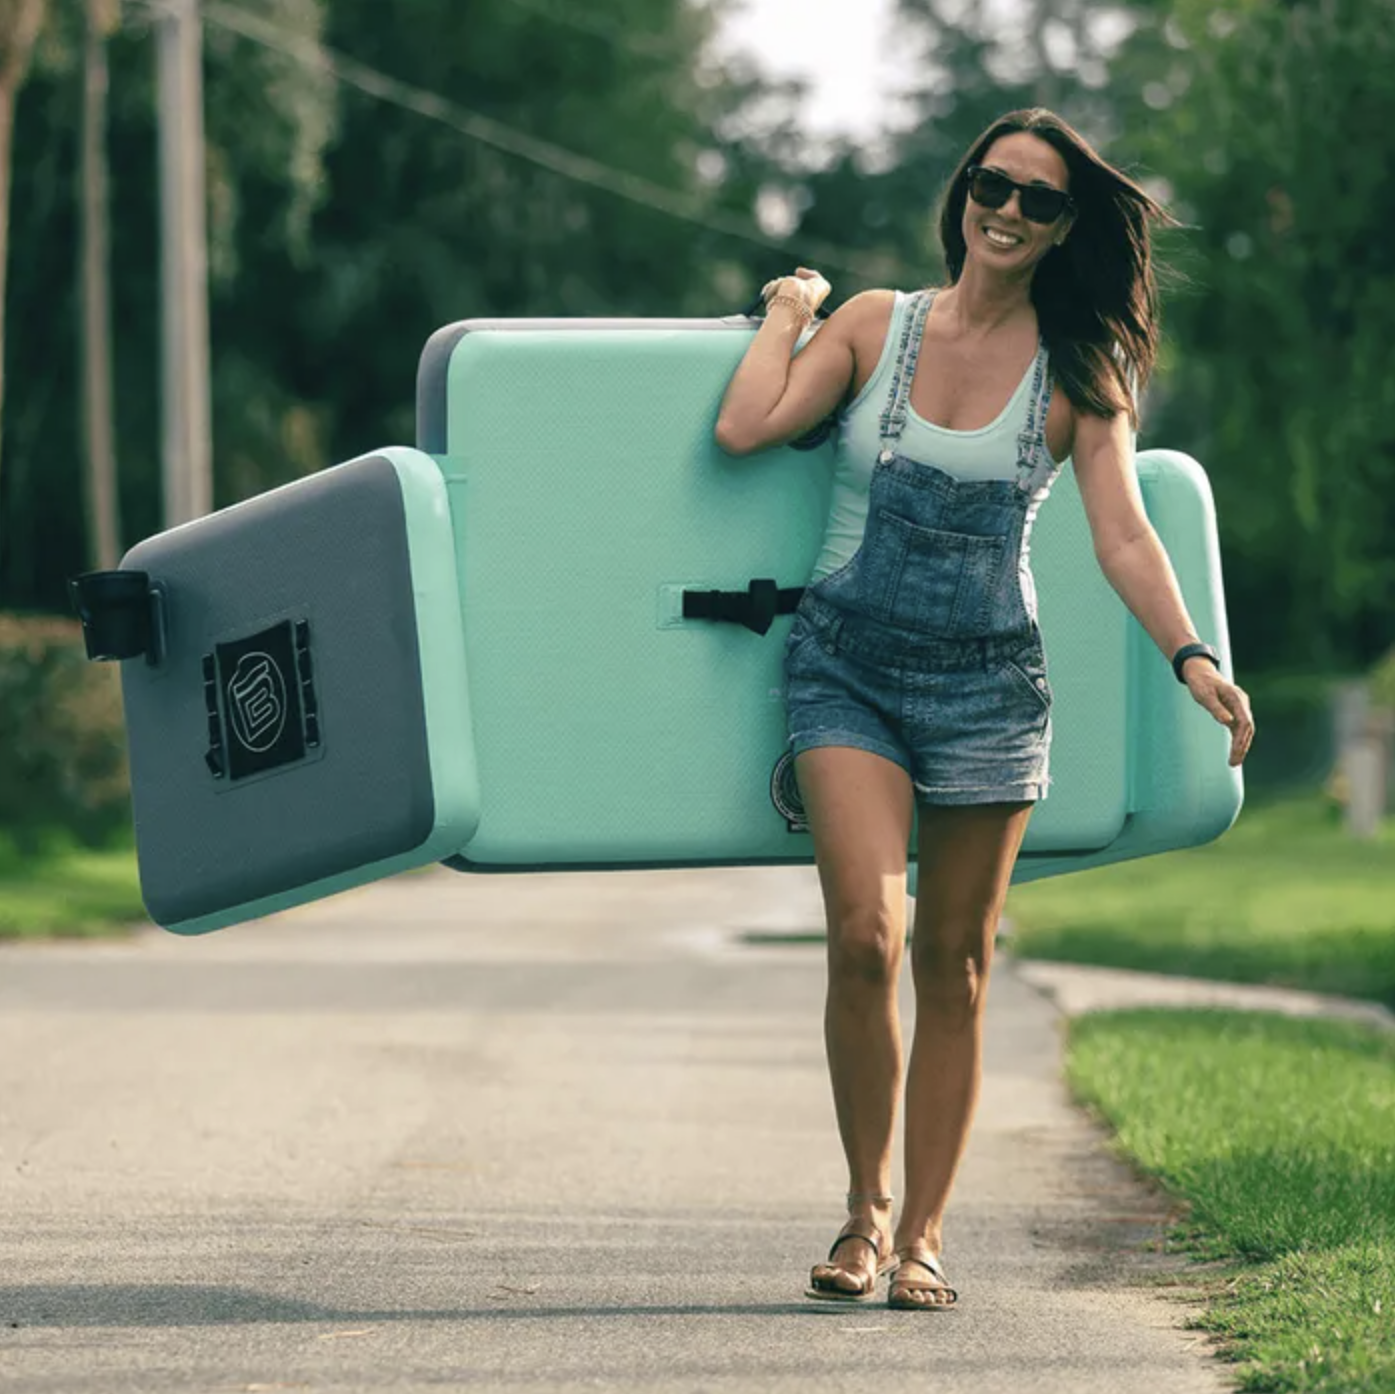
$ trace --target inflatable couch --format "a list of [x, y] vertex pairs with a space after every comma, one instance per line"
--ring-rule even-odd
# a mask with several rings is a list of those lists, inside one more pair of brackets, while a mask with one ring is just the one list
[[[216, 929], [434, 861], [472, 873], [811, 863], [813, 854], [785, 745], [781, 648], [823, 535], [833, 458], [826, 431], [752, 457], [728, 457], [712, 439], [718, 403], [755, 327], [745, 315], [706, 320], [473, 320], [441, 328], [424, 347], [417, 380], [417, 448], [386, 447], [139, 543], [114, 571], [73, 580], [90, 656], [121, 661], [141, 885], [152, 919], [180, 934]], [[1241, 807], [1241, 774], [1227, 765], [1229, 734], [1195, 703], [1101, 575], [1069, 467], [1040, 514], [1031, 546], [1055, 701], [1052, 793], [1035, 811], [1013, 878], [1018, 882], [1206, 842], [1228, 829]], [[1200, 633], [1229, 657], [1213, 501], [1196, 461], [1165, 450], [1139, 453], [1136, 467], [1148, 513], [1170, 554]]]

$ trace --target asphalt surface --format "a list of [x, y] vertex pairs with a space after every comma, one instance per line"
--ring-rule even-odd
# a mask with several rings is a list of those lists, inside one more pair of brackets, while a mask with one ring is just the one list
[[936, 1391], [940, 1394], [1179, 1394], [1228, 1388], [1172, 1278], [1178, 1261], [1148, 1251], [1166, 1220], [1165, 1204], [1116, 1163], [1059, 1083], [1059, 1011], [1001, 960], [993, 975], [983, 1103], [947, 1222], [945, 1262], [962, 1302], [949, 1314], [807, 1303], [800, 1292], [842, 1218], [843, 1173], [822, 1054], [823, 953], [818, 945], [751, 943], [823, 923], [812, 868], [515, 877], [418, 873], [269, 920], [189, 941], [146, 928], [126, 942], [0, 946], [0, 1390], [9, 1391], [363, 1390]]

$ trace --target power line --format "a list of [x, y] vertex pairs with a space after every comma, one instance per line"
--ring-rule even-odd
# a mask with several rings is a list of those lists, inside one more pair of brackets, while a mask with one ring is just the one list
[[[782, 241], [766, 236], [744, 219], [715, 209], [702, 209], [699, 198], [666, 188], [647, 179], [561, 147], [463, 107], [439, 95], [390, 76], [308, 38], [283, 29], [225, 0], [204, 0], [201, 7], [208, 21], [319, 71], [374, 98], [443, 124], [471, 139], [544, 168], [555, 175], [594, 187], [701, 228], [799, 258], [805, 264], [846, 271], [869, 281], [908, 273], [893, 259], [805, 239]], [[164, 10], [163, 0], [144, 0], [151, 9]]]
[[593, 14], [571, 13], [558, 6], [554, 0], [508, 0], [509, 4], [558, 25], [591, 35], [644, 58], [662, 57], [671, 54], [674, 46], [672, 36], [656, 33], [631, 33], [612, 20], [601, 18]]

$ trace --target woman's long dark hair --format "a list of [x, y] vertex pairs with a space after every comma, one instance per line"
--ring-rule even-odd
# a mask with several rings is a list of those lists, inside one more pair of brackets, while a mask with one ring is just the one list
[[1176, 221], [1135, 182], [1103, 160], [1071, 126], [1050, 111], [1039, 108], [1010, 112], [992, 124], [967, 153], [949, 183], [940, 218], [940, 235], [951, 283], [959, 281], [967, 254], [962, 225], [967, 196], [969, 166], [980, 162], [997, 138], [1026, 131], [1055, 147], [1067, 164], [1070, 194], [1076, 206], [1076, 220], [1063, 246], [1053, 247], [1035, 268], [1031, 294], [1056, 379], [1075, 407], [1108, 419], [1124, 409], [1137, 427], [1136, 391], [1142, 391], [1155, 365], [1158, 349], [1157, 294], [1148, 227], [1149, 218], [1173, 225]]

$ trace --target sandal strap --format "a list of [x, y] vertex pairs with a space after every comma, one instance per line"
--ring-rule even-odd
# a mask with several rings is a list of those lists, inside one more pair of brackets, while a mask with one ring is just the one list
[[830, 1263], [839, 1246], [850, 1240], [859, 1240], [873, 1248], [876, 1261], [880, 1265], [883, 1255], [880, 1238], [875, 1231], [866, 1232], [854, 1227], [851, 1221], [838, 1235], [829, 1250], [828, 1260]]
[[[828, 1283], [828, 1275], [819, 1273], [819, 1267], [831, 1268], [857, 1280], [857, 1290], [839, 1288], [831, 1290], [843, 1296], [864, 1297], [871, 1295], [881, 1274], [888, 1270], [890, 1257], [882, 1248], [883, 1235], [859, 1215], [850, 1218], [833, 1242], [824, 1265], [816, 1265], [811, 1278], [812, 1287], [820, 1291], [828, 1290], [821, 1285]], [[871, 1271], [852, 1267], [847, 1260], [839, 1261], [835, 1259], [839, 1246], [850, 1240], [858, 1240], [873, 1249], [873, 1263]]]
[[927, 1269], [950, 1295], [952, 1300], [957, 1298], [957, 1293], [951, 1285], [938, 1257], [924, 1244], [914, 1244], [896, 1251], [898, 1266], [893, 1281], [911, 1290], [931, 1291], [936, 1289], [929, 1284], [911, 1282], [899, 1277], [900, 1266], [909, 1262], [918, 1264]]

